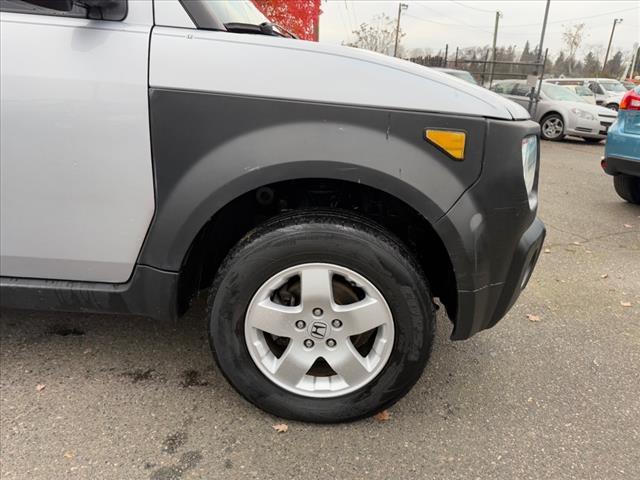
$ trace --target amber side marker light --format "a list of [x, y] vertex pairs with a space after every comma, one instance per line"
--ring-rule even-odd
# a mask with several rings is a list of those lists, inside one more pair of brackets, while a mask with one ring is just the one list
[[463, 160], [464, 158], [466, 139], [466, 133], [459, 131], [455, 131], [432, 129], [426, 129], [424, 134], [426, 140], [444, 152], [452, 158], [458, 160]]

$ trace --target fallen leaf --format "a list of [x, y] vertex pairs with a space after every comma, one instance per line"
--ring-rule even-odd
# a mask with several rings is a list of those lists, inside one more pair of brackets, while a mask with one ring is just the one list
[[628, 224], [624, 224], [624, 227], [627, 228], [632, 228], [632, 225]]
[[527, 315], [527, 319], [532, 322], [537, 322], [541, 321], [541, 319], [538, 315], [528, 314]]
[[625, 301], [621, 301], [620, 304], [624, 307], [631, 307], [633, 303]]
[[39, 392], [45, 389], [46, 386], [43, 384], [39, 384], [37, 385], [36, 386], [36, 390]]
[[84, 349], [83, 354], [86, 354], [84, 355], [91, 353], [92, 351], [90, 348], [85, 350]]
[[276, 424], [271, 427], [279, 433], [284, 433], [288, 431], [288, 425], [286, 424]]
[[544, 253], [551, 253], [551, 250], [548, 248], [547, 247], [544, 251]]
[[603, 274], [599, 277], [603, 279], [608, 278], [608, 274]]
[[72, 451], [68, 451], [63, 454], [64, 458], [68, 458], [69, 459], [74, 457], [74, 453]]
[[379, 421], [380, 422], [384, 422], [389, 421], [391, 417], [391, 413], [387, 410], [384, 410], [374, 415], [375, 420]]
[[579, 245], [577, 246], [581, 245], [581, 243], [577, 241], [573, 241], [575, 242], [571, 242], [575, 245]]

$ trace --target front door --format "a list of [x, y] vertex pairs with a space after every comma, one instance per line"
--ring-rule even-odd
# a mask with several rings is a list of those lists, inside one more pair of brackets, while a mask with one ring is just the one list
[[148, 103], [148, 56], [150, 33], [153, 22], [152, 2], [129, 1], [122, 20], [91, 20], [77, 3], [71, 12], [60, 12], [18, 0], [0, 0], [1, 63], [0, 214], [0, 276], [125, 283], [131, 274], [154, 211], [153, 175], [150, 150]]

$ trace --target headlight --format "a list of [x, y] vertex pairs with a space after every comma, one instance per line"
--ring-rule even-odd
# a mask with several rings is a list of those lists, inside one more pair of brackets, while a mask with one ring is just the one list
[[573, 108], [572, 107], [571, 112], [580, 118], [587, 120], [595, 120], [595, 117], [590, 113], [586, 111], [582, 110], [578, 108]]
[[537, 197], [533, 193], [533, 189], [535, 177], [538, 155], [538, 137], [533, 135], [525, 137], [522, 141], [522, 151], [523, 173], [524, 181], [529, 201], [530, 208], [534, 209], [537, 203]]

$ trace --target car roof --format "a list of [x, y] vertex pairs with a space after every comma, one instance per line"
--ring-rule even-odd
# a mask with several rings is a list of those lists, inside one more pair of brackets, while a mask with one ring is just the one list
[[619, 80], [610, 78], [598, 78], [592, 77], [594, 78], [582, 77], [577, 78], [571, 77], [571, 78], [567, 77], [563, 78], [547, 78], [543, 81], [589, 81], [606, 82], [611, 83], [615, 82], [619, 82]]

